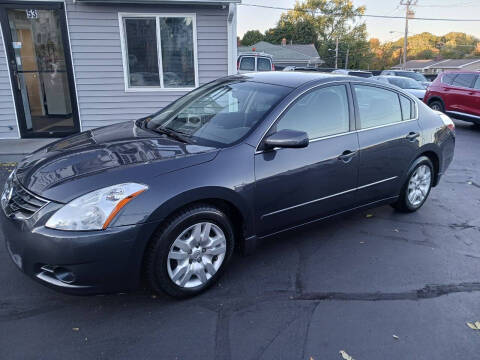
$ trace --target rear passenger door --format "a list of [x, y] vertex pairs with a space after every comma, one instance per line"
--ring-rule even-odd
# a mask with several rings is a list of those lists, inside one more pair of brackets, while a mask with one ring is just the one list
[[448, 101], [450, 106], [450, 110], [469, 114], [472, 112], [472, 102], [474, 94], [473, 88], [476, 78], [476, 74], [460, 73], [453, 80], [452, 86], [449, 93], [448, 97]]
[[417, 120], [416, 107], [414, 101], [408, 97], [393, 90], [378, 86], [361, 84], [352, 84], [355, 97], [356, 116], [359, 141], [359, 177], [357, 198], [360, 204], [364, 204], [395, 196], [399, 194], [402, 178], [414, 157], [420, 145], [421, 137], [420, 128]]

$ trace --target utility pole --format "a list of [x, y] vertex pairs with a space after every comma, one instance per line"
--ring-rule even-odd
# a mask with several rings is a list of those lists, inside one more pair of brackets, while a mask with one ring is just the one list
[[408, 22], [409, 18], [413, 18], [414, 14], [414, 12], [409, 8], [412, 6], [416, 5], [418, 1], [419, 0], [401, 0], [400, 5], [406, 6], [405, 25], [404, 45], [403, 50], [403, 66], [405, 70], [406, 68], [407, 58], [408, 36]]
[[336, 40], [335, 57], [335, 69], [338, 69], [338, 57], [339, 45], [339, 41], [337, 36]]
[[347, 47], [347, 49], [345, 61], [345, 70], [349, 69], [348, 68], [349, 54], [349, 47]]

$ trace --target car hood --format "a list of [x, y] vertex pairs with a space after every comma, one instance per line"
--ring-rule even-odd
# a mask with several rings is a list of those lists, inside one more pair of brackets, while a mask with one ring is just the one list
[[406, 89], [404, 90], [411, 94], [420, 99], [423, 99], [424, 95], [425, 95], [426, 91], [425, 89]]
[[[26, 188], [36, 194], [52, 200], [65, 201], [65, 191], [61, 191], [61, 196], [54, 189], [59, 186], [87, 176], [103, 174], [110, 172], [107, 176], [114, 176], [116, 180], [124, 182], [129, 180], [130, 175], [134, 178], [139, 173], [134, 170], [127, 172], [118, 172], [133, 166], [149, 166], [148, 177], [152, 177], [181, 168], [198, 164], [213, 159], [217, 152], [215, 148], [207, 147], [184, 143], [140, 128], [133, 122], [125, 122], [88, 131], [54, 142], [34, 152], [19, 162], [16, 172], [17, 179]], [[82, 192], [81, 181], [77, 181], [78, 186], [70, 186], [68, 198], [74, 197], [77, 189]]]

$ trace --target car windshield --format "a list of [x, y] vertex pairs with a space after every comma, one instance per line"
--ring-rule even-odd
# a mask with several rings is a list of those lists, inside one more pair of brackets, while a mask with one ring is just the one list
[[194, 143], [209, 146], [223, 147], [234, 143], [245, 137], [292, 89], [287, 87], [234, 79], [230, 79], [226, 81], [210, 83], [191, 92], [147, 119], [145, 127], [154, 131], [172, 133]]
[[398, 76], [407, 77], [414, 80], [421, 82], [428, 82], [428, 81], [425, 77], [425, 76], [419, 73], [413, 72], [404, 71], [402, 72], [396, 72], [397, 77]]
[[390, 77], [389, 80], [390, 83], [403, 89], [424, 89], [424, 87], [418, 82], [410, 78], [400, 77]]

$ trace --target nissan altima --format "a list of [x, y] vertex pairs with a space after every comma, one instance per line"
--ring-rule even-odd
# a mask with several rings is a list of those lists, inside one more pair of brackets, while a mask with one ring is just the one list
[[158, 112], [137, 120], [90, 130], [50, 144], [23, 159], [7, 180], [1, 198], [0, 222], [10, 257], [19, 269], [37, 281], [58, 290], [78, 294], [125, 291], [146, 283], [155, 291], [180, 298], [198, 294], [216, 282], [224, 271], [235, 248], [250, 253], [261, 238], [354, 210], [390, 203], [397, 211], [414, 212], [421, 207], [452, 161], [455, 142], [454, 124], [448, 116], [432, 110], [407, 92], [383, 83], [351, 76], [311, 73], [268, 72], [239, 75], [223, 78], [199, 87]]

